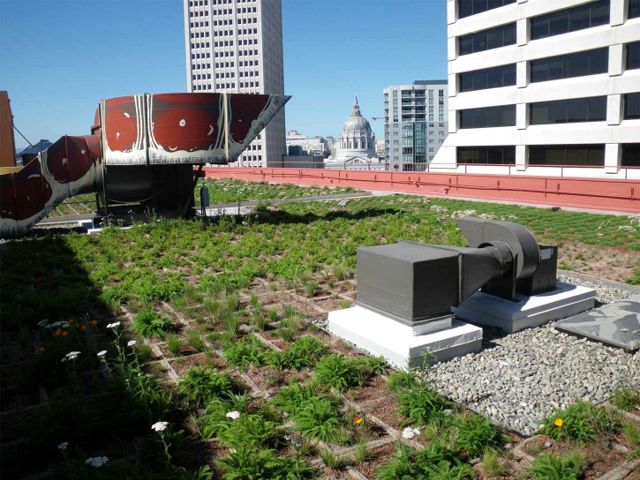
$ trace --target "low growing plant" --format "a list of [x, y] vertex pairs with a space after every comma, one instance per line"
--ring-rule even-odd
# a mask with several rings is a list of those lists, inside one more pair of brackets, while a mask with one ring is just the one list
[[396, 394], [400, 393], [404, 390], [416, 387], [418, 385], [416, 377], [414, 373], [409, 371], [397, 371], [388, 376], [388, 387], [390, 391]]
[[598, 435], [609, 436], [616, 434], [622, 426], [620, 418], [616, 413], [603, 407], [598, 407], [583, 401], [579, 401], [566, 409], [557, 411], [552, 415], [543, 420], [540, 432], [558, 440], [570, 441], [578, 445], [585, 445], [596, 440]]
[[397, 451], [395, 459], [378, 469], [376, 480], [396, 480], [400, 479], [423, 480], [466, 480], [474, 477], [474, 472], [470, 465], [464, 463], [451, 452], [441, 445], [433, 444], [418, 452], [401, 445]]
[[267, 355], [267, 363], [281, 370], [290, 369], [301, 369], [307, 367], [313, 367], [321, 358], [327, 354], [329, 348], [322, 342], [314, 337], [306, 336], [297, 340], [286, 350], [281, 352], [273, 351]]
[[315, 378], [322, 384], [328, 387], [334, 388], [339, 391], [344, 391], [351, 387], [363, 385], [368, 378], [375, 374], [384, 372], [387, 368], [384, 360], [378, 357], [364, 357], [352, 360], [342, 355], [334, 354], [323, 357], [317, 364], [314, 370]]
[[610, 400], [611, 404], [620, 409], [626, 411], [630, 411], [640, 406], [640, 394], [636, 391], [628, 387], [619, 387], [613, 394]]
[[231, 377], [215, 370], [211, 368], [197, 367], [191, 367], [185, 374], [180, 382], [178, 390], [190, 404], [200, 405], [213, 398], [225, 400], [231, 399], [234, 395], [243, 393], [243, 389], [241, 385]]
[[457, 426], [457, 436], [455, 444], [457, 449], [466, 453], [471, 458], [479, 456], [487, 449], [495, 449], [500, 448], [503, 444], [505, 439], [503, 434], [487, 419], [481, 416], [474, 414], [462, 419]]
[[577, 480], [581, 477], [584, 466], [585, 459], [580, 453], [575, 453], [569, 456], [558, 457], [551, 454], [544, 454], [534, 461], [529, 472], [531, 476], [534, 480]]
[[176, 331], [176, 325], [171, 320], [160, 316], [153, 308], [139, 313], [134, 317], [132, 328], [139, 335], [145, 337], [149, 337], [156, 335], [163, 338], [168, 332]]
[[320, 397], [311, 397], [306, 401], [294, 415], [293, 419], [296, 430], [309, 437], [318, 439], [327, 442], [335, 441], [340, 421], [340, 415], [338, 410], [336, 404], [329, 399]]
[[404, 391], [398, 396], [399, 412], [407, 418], [407, 422], [424, 426], [435, 420], [441, 420], [445, 410], [449, 408], [450, 404], [427, 386], [420, 385]]
[[227, 345], [224, 350], [224, 354], [227, 361], [232, 365], [241, 367], [245, 367], [250, 364], [253, 365], [260, 365], [265, 364], [267, 347], [253, 335], [248, 335], [235, 342], [232, 342]]
[[219, 465], [223, 471], [222, 480], [248, 480], [259, 479], [282, 480], [303, 480], [313, 478], [315, 474], [315, 470], [313, 469], [302, 460], [283, 457], [278, 456], [273, 450], [262, 450], [257, 452], [249, 448], [240, 448], [218, 462]]

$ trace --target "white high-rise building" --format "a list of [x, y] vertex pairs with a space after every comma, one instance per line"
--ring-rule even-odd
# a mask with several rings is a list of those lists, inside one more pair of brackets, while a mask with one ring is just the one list
[[640, 0], [447, 0], [448, 9], [449, 135], [430, 166], [472, 173], [507, 173], [529, 175], [640, 179], [640, 169], [628, 167], [640, 167]]
[[384, 89], [385, 135], [385, 161], [390, 170], [410, 171], [425, 170], [427, 163], [432, 161], [447, 135], [447, 80], [419, 80], [410, 85], [392, 86]]
[[[184, 0], [184, 10], [187, 84], [189, 92], [219, 92], [242, 93], [284, 94], [281, 0]], [[282, 157], [286, 153], [284, 108], [270, 122], [239, 158], [236, 164], [249, 167], [272, 166], [282, 166]]]

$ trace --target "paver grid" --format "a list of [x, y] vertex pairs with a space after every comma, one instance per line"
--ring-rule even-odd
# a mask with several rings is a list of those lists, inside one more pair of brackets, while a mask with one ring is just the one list
[[[293, 299], [298, 303], [307, 307], [307, 311], [316, 313], [306, 315], [304, 321], [326, 331], [326, 317], [330, 310], [321, 305], [333, 306], [339, 300], [351, 302], [355, 299], [355, 281], [349, 280], [335, 283], [337, 292], [310, 298], [300, 294], [294, 289], [272, 290], [266, 280], [259, 278], [255, 280], [263, 292], [254, 293], [250, 290], [240, 292], [240, 303], [248, 304], [252, 295], [269, 300], [273, 306], [281, 300], [285, 303]], [[343, 410], [351, 408], [363, 415], [368, 422], [377, 426], [385, 432], [383, 438], [366, 441], [367, 450], [371, 452], [401, 442], [416, 449], [423, 449], [428, 443], [403, 438], [399, 429], [370, 412], [375, 405], [389, 397], [385, 389], [383, 396], [357, 401], [344, 394], [340, 394], [343, 404]], [[176, 387], [181, 377], [172, 364], [177, 360], [183, 361], [206, 355], [202, 352], [170, 357], [165, 354], [165, 342], [157, 339], [150, 342], [155, 360], [147, 361], [148, 366], [158, 366], [164, 374], [164, 381], [172, 387]], [[525, 451], [526, 445], [540, 436], [536, 436], [525, 439], [515, 434], [511, 434], [512, 443], [512, 454], [509, 461], [516, 471], [526, 470], [534, 458]], [[610, 471], [601, 476], [596, 480], [619, 480], [632, 477], [640, 471], [640, 460], [630, 460], [616, 466]], [[48, 405], [48, 394], [43, 386], [40, 390], [40, 397], [35, 404], [25, 405], [20, 402], [12, 409], [0, 412], [0, 416], [22, 417], [27, 412]], [[331, 472], [326, 470], [323, 478], [338, 479], [348, 478], [355, 479], [370, 479], [376, 476], [362, 474], [360, 465], [349, 465], [343, 471]], [[184, 329], [196, 327], [196, 322], [177, 310], [166, 302], [161, 302], [160, 309]], [[234, 373], [251, 389], [251, 395], [258, 399], [268, 399], [271, 395], [268, 389], [260, 388], [247, 373], [235, 369]], [[102, 315], [99, 321], [103, 325], [118, 320], [129, 326], [133, 320], [133, 315], [123, 306], [120, 315], [106, 316]], [[347, 457], [354, 453], [358, 446], [338, 447], [317, 441], [317, 446], [328, 450], [337, 455]], [[248, 326], [243, 324], [240, 331], [254, 336], [270, 349], [281, 350], [275, 342], [262, 333], [250, 330]], [[333, 351], [344, 352], [347, 347], [341, 340], [333, 338], [329, 346]], [[223, 359], [225, 354], [205, 338], [205, 344], [218, 358]], [[323, 464], [321, 458], [315, 457], [310, 461], [311, 465], [321, 468]], [[627, 414], [626, 418], [640, 425], [640, 419], [637, 415]], [[187, 429], [199, 434], [196, 422], [189, 422]], [[2, 444], [0, 448], [4, 449], [7, 445], [23, 442], [18, 438]], [[3, 352], [7, 349], [7, 340], [12, 335], [4, 333]], [[614, 444], [613, 449], [626, 453], [626, 447]], [[96, 343], [97, 337], [104, 334], [92, 333], [90, 342]], [[51, 472], [45, 472], [28, 478], [35, 480]], [[36, 352], [39, 346], [37, 334], [33, 346]], [[208, 444], [216, 445], [216, 439], [205, 440]], [[285, 423], [281, 428], [288, 429], [293, 425]], [[471, 461], [478, 469], [478, 458]], [[3, 369], [14, 366], [10, 364], [1, 366]], [[100, 315], [96, 312], [90, 312], [94, 317]], [[351, 349], [354, 355], [356, 349]]]

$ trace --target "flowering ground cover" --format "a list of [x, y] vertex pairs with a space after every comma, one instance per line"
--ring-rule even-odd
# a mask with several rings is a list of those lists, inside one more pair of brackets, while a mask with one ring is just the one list
[[[582, 245], [581, 255], [617, 253], [619, 261], [612, 277], [638, 282], [637, 256], [640, 246], [638, 219], [408, 196], [385, 197], [266, 206], [258, 216], [221, 218], [206, 226], [197, 221], [165, 220], [124, 230], [110, 228], [96, 236], [39, 234], [1, 245], [0, 399], [1, 473], [8, 478], [213, 478], [234, 479], [267, 478], [428, 478], [594, 478], [605, 467], [588, 456], [598, 445], [614, 462], [606, 468], [628, 463], [638, 452], [637, 392], [622, 390], [611, 402], [619, 414], [590, 409], [556, 413], [545, 425], [544, 435], [531, 444], [435, 393], [429, 386], [428, 371], [411, 374], [393, 372], [379, 359], [365, 356], [321, 330], [328, 311], [351, 305], [355, 297], [355, 255], [357, 247], [404, 240], [460, 245], [464, 242], [454, 223], [455, 216], [475, 213], [524, 223], [544, 242]], [[573, 252], [562, 261], [577, 266]]]

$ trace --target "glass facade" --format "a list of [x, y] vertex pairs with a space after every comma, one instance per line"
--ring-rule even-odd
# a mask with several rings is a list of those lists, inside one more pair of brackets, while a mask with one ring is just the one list
[[630, 93], [623, 96], [624, 108], [624, 112], [623, 119], [640, 119], [640, 91], [635, 93]]
[[506, 105], [502, 106], [489, 107], [461, 110], [459, 112], [460, 129], [473, 128], [484, 128], [508, 126], [515, 126], [515, 105]]
[[516, 0], [458, 0], [458, 18], [463, 18], [489, 10], [495, 9], [508, 4], [515, 3]]
[[579, 52], [571, 54], [534, 60], [530, 61], [530, 82], [539, 82], [567, 78], [604, 73], [608, 72], [608, 47], [598, 49]]
[[636, 69], [640, 68], [640, 41], [634, 42], [626, 44], [626, 53], [625, 66], [626, 70]]
[[628, 13], [627, 17], [630, 18], [635, 18], [640, 17], [640, 0], [628, 0]]
[[529, 106], [529, 120], [531, 125], [542, 124], [555, 124], [562, 123], [583, 122], [602, 121], [606, 120], [607, 96], [594, 97], [571, 99], [565, 100], [531, 103]]
[[566, 166], [604, 166], [604, 156], [605, 150], [604, 145], [596, 144], [591, 145], [541, 145], [529, 146], [529, 165]]
[[461, 92], [495, 88], [506, 86], [511, 86], [516, 84], [516, 64], [511, 64], [491, 68], [461, 73], [459, 75], [459, 88]]
[[515, 44], [516, 42], [516, 22], [462, 36], [458, 38], [458, 51], [459, 55], [464, 55]]
[[488, 147], [457, 147], [457, 163], [462, 164], [484, 164], [507, 165], [515, 165], [515, 146], [492, 146]]
[[626, 144], [621, 144], [621, 167], [640, 167], [640, 143], [630, 143]]
[[600, 0], [593, 2], [535, 17], [530, 19], [530, 30], [531, 40], [539, 39], [606, 24], [609, 24], [610, 0]]

